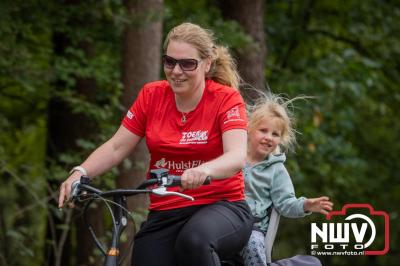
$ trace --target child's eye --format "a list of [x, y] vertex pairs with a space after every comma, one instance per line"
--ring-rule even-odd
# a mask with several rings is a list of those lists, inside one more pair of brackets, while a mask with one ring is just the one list
[[278, 137], [280, 137], [280, 134], [276, 132], [273, 132], [273, 136]]

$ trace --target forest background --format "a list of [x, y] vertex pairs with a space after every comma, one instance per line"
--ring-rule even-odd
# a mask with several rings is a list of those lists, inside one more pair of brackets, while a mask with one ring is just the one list
[[[187, 20], [215, 31], [220, 43], [229, 46], [235, 57], [244, 81], [257, 88], [268, 88], [275, 93], [283, 93], [290, 98], [300, 95], [316, 96], [312, 100], [294, 103], [298, 129], [296, 152], [288, 154], [287, 166], [298, 194], [313, 197], [329, 195], [338, 211], [345, 203], [369, 203], [377, 210], [386, 211], [390, 217], [390, 252], [384, 256], [327, 256], [318, 258], [326, 265], [399, 265], [399, 240], [400, 166], [398, 162], [400, 151], [400, 120], [398, 116], [400, 101], [400, 7], [397, 0], [302, 1], [254, 0], [199, 0], [195, 1], [173, 0], [65, 0], [61, 1], [1, 0], [0, 6], [0, 265], [101, 265], [101, 258], [94, 248], [80, 217], [79, 209], [59, 211], [56, 206], [58, 188], [72, 167], [78, 164], [96, 147], [112, 135], [138, 91], [145, 82], [162, 78], [161, 60], [163, 39], [170, 28]], [[275, 259], [310, 253], [310, 223], [326, 221], [321, 215], [312, 215], [302, 219], [282, 219], [274, 251]], [[143, 145], [130, 158], [95, 182], [100, 188], [131, 187], [140, 182], [132, 176], [142, 177], [146, 167], [147, 155]], [[90, 210], [93, 227], [106, 238], [109, 221], [102, 205]], [[136, 211], [137, 224], [145, 218], [146, 197], [136, 197], [128, 203]], [[255, 96], [243, 90], [243, 94], [250, 102]], [[377, 235], [377, 244], [385, 242], [383, 235]], [[127, 232], [134, 233], [137, 227], [132, 226]]]

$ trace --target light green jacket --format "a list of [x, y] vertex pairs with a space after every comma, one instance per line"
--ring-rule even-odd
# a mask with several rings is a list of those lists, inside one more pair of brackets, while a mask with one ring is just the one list
[[267, 159], [252, 166], [248, 165], [244, 168], [245, 182], [245, 190], [246, 200], [251, 209], [253, 216], [262, 220], [254, 225], [265, 233], [269, 222], [268, 209], [272, 204], [282, 216], [292, 218], [296, 218], [303, 217], [309, 213], [304, 212], [303, 206], [305, 198], [304, 197], [296, 198], [294, 188], [290, 177], [283, 163], [285, 162], [286, 158], [285, 154], [278, 154], [274, 155], [270, 154]]

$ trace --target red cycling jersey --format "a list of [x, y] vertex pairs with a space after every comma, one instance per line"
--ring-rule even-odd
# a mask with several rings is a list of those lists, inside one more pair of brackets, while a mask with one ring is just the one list
[[[167, 81], [158, 81], [146, 84], [143, 88], [122, 122], [122, 125], [135, 134], [142, 137], [146, 137], [146, 142], [151, 156], [150, 163], [150, 169], [164, 168], [169, 169], [170, 174], [181, 175], [184, 170], [198, 166], [203, 163], [215, 159], [223, 154], [222, 132], [232, 129], [246, 129], [247, 120], [244, 102], [238, 91], [234, 89], [207, 79], [205, 89], [201, 99], [195, 109], [187, 114], [183, 114], [177, 110], [174, 94]], [[214, 179], [211, 184], [190, 190], [185, 190], [184, 193], [194, 197], [196, 201], [189, 201], [179, 197], [171, 196], [162, 198], [154, 195], [150, 196], [151, 203], [150, 210], [166, 210], [195, 205], [208, 204], [222, 200], [235, 201], [244, 200], [244, 184], [241, 170], [233, 176], [225, 179]], [[169, 188], [169, 190], [178, 190], [178, 188]]]

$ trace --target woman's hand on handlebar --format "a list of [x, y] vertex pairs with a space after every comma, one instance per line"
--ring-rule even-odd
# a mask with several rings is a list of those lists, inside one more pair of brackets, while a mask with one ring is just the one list
[[206, 179], [206, 178], [211, 175], [208, 173], [208, 169], [200, 166], [199, 167], [191, 168], [184, 171], [181, 177], [181, 186], [182, 190], [189, 189], [194, 189], [203, 185]]
[[59, 193], [58, 206], [60, 208], [62, 208], [64, 204], [69, 198], [70, 196], [72, 183], [77, 180], [80, 180], [80, 178], [82, 175], [83, 174], [78, 171], [75, 171], [61, 184]]

